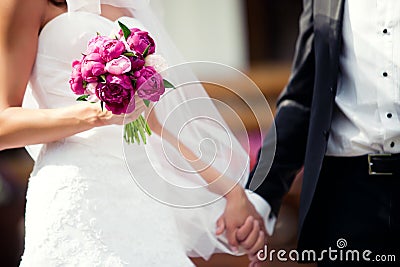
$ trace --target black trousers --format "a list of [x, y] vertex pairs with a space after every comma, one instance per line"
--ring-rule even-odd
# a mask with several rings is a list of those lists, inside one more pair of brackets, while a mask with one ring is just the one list
[[298, 249], [300, 253], [304, 252], [304, 256], [301, 260], [308, 261], [313, 259], [307, 257], [311, 252], [306, 250], [315, 250], [319, 267], [336, 266], [400, 266], [400, 175], [386, 176], [372, 176], [368, 174], [368, 162], [366, 156], [348, 158], [330, 157], [325, 158], [317, 187], [310, 210], [307, 216], [300, 236]]

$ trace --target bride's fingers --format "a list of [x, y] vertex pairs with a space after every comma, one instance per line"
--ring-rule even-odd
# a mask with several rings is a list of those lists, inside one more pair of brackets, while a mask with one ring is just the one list
[[225, 224], [224, 219], [225, 218], [221, 217], [217, 220], [217, 221], [216, 225], [217, 223], [216, 235], [221, 235], [225, 230]]

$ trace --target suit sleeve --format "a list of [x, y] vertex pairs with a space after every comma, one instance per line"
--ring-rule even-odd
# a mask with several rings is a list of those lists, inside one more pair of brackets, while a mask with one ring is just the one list
[[[293, 63], [291, 76], [286, 87], [278, 100], [277, 111], [275, 118], [275, 127], [272, 127], [264, 140], [263, 145], [259, 152], [258, 161], [250, 176], [249, 188], [253, 190], [257, 186], [255, 192], [262, 196], [271, 206], [273, 214], [277, 215], [284, 195], [288, 192], [296, 174], [303, 165], [304, 161], [310, 116], [310, 110], [314, 85], [315, 67], [314, 58], [314, 45], [313, 4], [313, 0], [303, 0], [303, 11], [300, 18], [300, 30], [296, 45], [296, 50]], [[276, 147], [274, 158], [272, 154], [271, 155]]]

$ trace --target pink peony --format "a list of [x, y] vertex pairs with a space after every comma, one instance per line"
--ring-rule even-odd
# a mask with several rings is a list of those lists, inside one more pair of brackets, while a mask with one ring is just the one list
[[140, 30], [136, 28], [132, 29], [131, 30], [131, 34], [126, 40], [131, 50], [132, 50], [138, 53], [143, 54], [145, 50], [149, 47], [148, 54], [152, 54], [155, 53], [155, 44], [154, 40], [150, 37], [148, 32]]
[[113, 59], [120, 57], [125, 50], [125, 44], [121, 41], [109, 38], [103, 42], [99, 49], [99, 53], [103, 60], [107, 62], [111, 61]]
[[95, 53], [90, 53], [92, 54], [89, 54], [83, 58], [81, 70], [83, 79], [88, 82], [95, 82], [98, 80], [98, 76], [106, 73], [105, 69], [105, 65], [103, 60], [99, 54]]
[[124, 56], [119, 56], [121, 57], [112, 60], [107, 63], [105, 67], [105, 70], [111, 74], [116, 75], [120, 75], [129, 72], [131, 69], [131, 65], [132, 67], [131, 61], [128, 57]]
[[70, 87], [73, 92], [78, 95], [80, 95], [84, 94], [85, 90], [84, 86], [84, 82], [81, 71], [81, 61], [75, 60], [72, 64], [72, 73], [69, 81]]
[[168, 67], [166, 60], [161, 56], [159, 55], [150, 55], [145, 58], [145, 66], [150, 66], [154, 68], [158, 73], [160, 73], [166, 70]]
[[86, 99], [90, 102], [97, 102], [100, 100], [97, 98], [96, 91], [98, 84], [97, 82], [92, 82], [94, 83], [88, 83], [86, 86], [85, 94], [89, 95], [88, 99]]
[[86, 54], [95, 53], [99, 53], [100, 47], [103, 46], [104, 42], [110, 39], [107, 37], [98, 35], [89, 40], [87, 48]]
[[153, 67], [147, 66], [138, 71], [134, 72], [134, 78], [137, 78], [136, 83], [137, 93], [140, 98], [148, 100], [155, 102], [159, 100], [160, 96], [166, 91], [164, 86], [163, 79], [160, 74], [156, 72], [156, 71]]

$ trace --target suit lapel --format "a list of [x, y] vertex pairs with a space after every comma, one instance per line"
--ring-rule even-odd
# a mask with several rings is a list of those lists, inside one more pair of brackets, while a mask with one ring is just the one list
[[330, 24], [331, 33], [331, 37], [335, 39], [340, 39], [342, 22], [343, 20], [343, 15], [344, 1], [346, 0], [330, 0], [329, 12]]
[[339, 69], [339, 60], [340, 52], [342, 45], [342, 32], [344, 4], [345, 0], [330, 0], [329, 13], [329, 44], [330, 70], [332, 82], [335, 86], [334, 86], [334, 94], [336, 91], [337, 78]]

